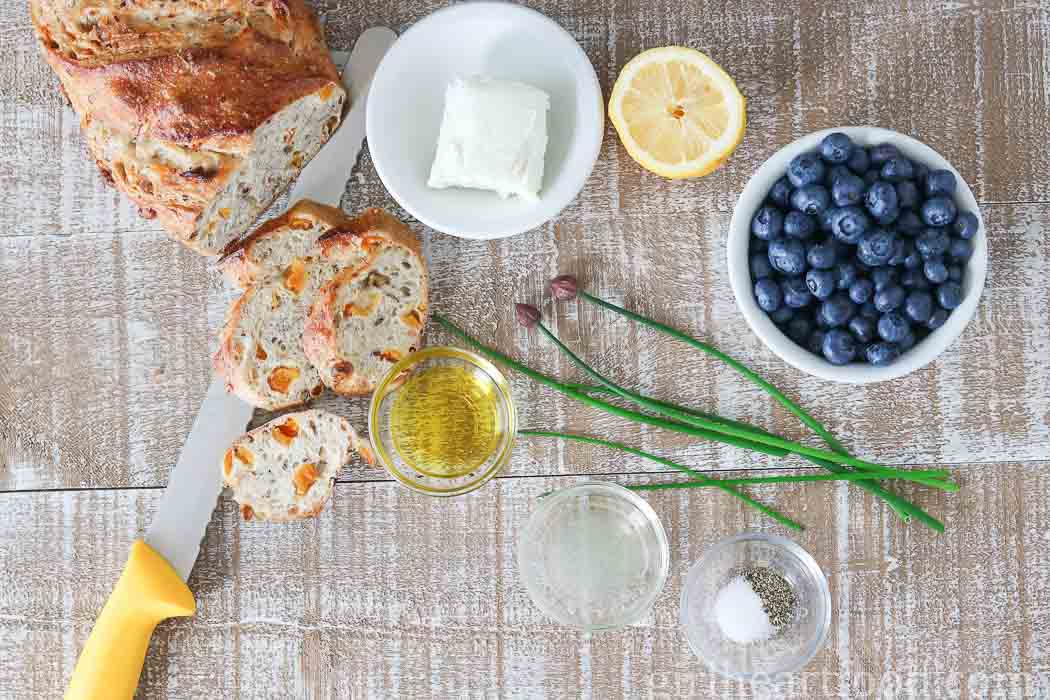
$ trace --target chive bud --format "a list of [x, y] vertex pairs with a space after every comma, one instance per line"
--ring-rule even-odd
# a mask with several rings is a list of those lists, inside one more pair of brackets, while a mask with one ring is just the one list
[[556, 300], [563, 301], [568, 301], [573, 299], [577, 296], [578, 288], [577, 280], [573, 275], [560, 275], [552, 279], [550, 283], [550, 290], [552, 295]]
[[526, 304], [517, 303], [515, 306], [516, 317], [519, 324], [526, 328], [533, 328], [540, 320], [541, 316], [539, 311], [536, 307]]

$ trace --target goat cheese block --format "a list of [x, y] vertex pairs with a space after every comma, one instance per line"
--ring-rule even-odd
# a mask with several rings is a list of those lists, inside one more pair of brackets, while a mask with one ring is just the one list
[[503, 198], [513, 195], [532, 201], [537, 200], [543, 177], [544, 157], [547, 144], [547, 114], [551, 100], [546, 92], [520, 82], [478, 78], [452, 80], [446, 90], [444, 112], [435, 156], [428, 184], [432, 188], [464, 187], [496, 191]]

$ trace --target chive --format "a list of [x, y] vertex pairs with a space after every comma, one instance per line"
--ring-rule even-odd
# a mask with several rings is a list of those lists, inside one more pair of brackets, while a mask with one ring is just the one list
[[[719, 479], [719, 483], [739, 486], [772, 483], [785, 483], [831, 481], [861, 481], [884, 478], [879, 476], [870, 474], [853, 472], [843, 475], [829, 474], [741, 478], [737, 479]], [[625, 488], [639, 491], [673, 489], [698, 488], [708, 487], [712, 484], [697, 481], [686, 481], [682, 482], [673, 482], [629, 485]], [[931, 481], [927, 485], [949, 492], [956, 492], [960, 489], [954, 482]]]
[[609, 447], [634, 454], [674, 468], [697, 479], [693, 483], [719, 488], [788, 527], [798, 531], [803, 531], [805, 527], [772, 508], [766, 506], [726, 484], [721, 480], [707, 476], [702, 473], [685, 466], [622, 444], [581, 435], [547, 431], [519, 430], [518, 435], [561, 438]]
[[[755, 372], [730, 356], [714, 347], [667, 325], [628, 310], [594, 296], [584, 291], [579, 291], [578, 296], [592, 303], [680, 340], [720, 360], [760, 387], [817, 434], [833, 450], [841, 454], [848, 454], [847, 450], [827, 429], [800, 406]], [[908, 523], [912, 516], [938, 532], [944, 532], [944, 526], [941, 522], [910, 502], [876, 484], [860, 482], [861, 487], [884, 500], [901, 519]], [[809, 459], [830, 472], [841, 473], [847, 470], [830, 461]]]
[[[492, 360], [512, 368], [537, 382], [549, 387], [582, 403], [632, 421], [752, 450], [780, 457], [787, 452], [756, 442], [730, 437], [717, 432], [704, 430], [694, 426], [649, 416], [602, 401], [594, 399], [582, 392], [525, 365], [494, 349], [487, 347], [440, 314], [434, 313], [433, 318], [449, 332]], [[880, 496], [899, 512], [910, 513], [940, 533], [944, 531], [944, 525], [909, 502], [890, 492], [880, 489]], [[846, 469], [836, 464], [819, 460], [818, 464], [828, 470], [849, 473]], [[866, 482], [859, 482], [864, 487], [875, 486]]]
[[947, 491], [958, 492], [958, 485], [942, 480], [951, 476], [948, 470], [914, 470], [890, 469], [886, 475], [855, 472], [840, 475], [834, 474], [815, 474], [724, 479], [719, 477], [713, 477], [667, 459], [620, 443], [578, 434], [550, 431], [521, 429], [517, 433], [523, 436], [552, 437], [602, 446], [626, 452], [670, 467], [695, 477], [701, 477], [699, 481], [681, 482], [675, 488], [685, 488], [687, 483], [696, 486], [712, 486], [709, 482], [714, 481], [720, 484], [735, 485], [829, 481], [858, 481], [888, 479], [898, 479], [923, 483]]

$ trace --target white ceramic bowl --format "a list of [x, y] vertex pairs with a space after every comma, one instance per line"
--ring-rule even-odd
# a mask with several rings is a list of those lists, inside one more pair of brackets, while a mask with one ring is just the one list
[[[474, 2], [450, 6], [434, 13], [409, 28], [391, 48], [376, 72], [369, 94], [366, 116], [367, 141], [378, 173], [389, 193], [413, 216], [431, 228], [460, 237], [476, 239], [500, 238], [533, 229], [553, 218], [578, 195], [596, 162], [604, 130], [603, 97], [593, 66], [573, 37], [548, 17], [527, 8], [501, 2]], [[513, 197], [503, 200], [494, 192], [459, 188], [433, 189], [426, 186], [440, 130], [446, 86], [453, 78], [479, 76], [524, 82], [546, 91], [551, 97], [544, 175], [538, 203]]]
[[[738, 307], [750, 327], [775, 354], [793, 367], [820, 378], [845, 383], [872, 383], [900, 377], [926, 365], [939, 355], [958, 338], [974, 314], [984, 287], [987, 270], [987, 239], [983, 220], [974, 195], [959, 173], [943, 156], [919, 141], [894, 131], [873, 127], [842, 127], [812, 133], [782, 148], [766, 161], [748, 182], [739, 198], [732, 217], [727, 242], [727, 259], [730, 282]], [[953, 311], [944, 325], [919, 342], [889, 366], [880, 367], [859, 363], [837, 366], [801, 347], [782, 332], [758, 306], [754, 298], [748, 255], [751, 219], [775, 181], [784, 175], [791, 160], [798, 154], [814, 150], [825, 136], [834, 132], [844, 132], [855, 142], [867, 146], [883, 143], [892, 143], [906, 156], [933, 169], [947, 169], [955, 173], [958, 184], [954, 199], [961, 211], [971, 211], [978, 217], [979, 231], [973, 240], [974, 251], [964, 273], [962, 284], [964, 296], [962, 304]]]

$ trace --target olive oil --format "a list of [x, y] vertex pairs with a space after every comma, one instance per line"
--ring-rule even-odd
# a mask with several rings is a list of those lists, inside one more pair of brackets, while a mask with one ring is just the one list
[[437, 365], [411, 375], [398, 392], [391, 409], [391, 435], [395, 448], [403, 460], [420, 472], [430, 476], [451, 478], [468, 474], [482, 465], [498, 448], [501, 438], [499, 399], [496, 388], [485, 377], [477, 375], [478, 370], [452, 365]]

